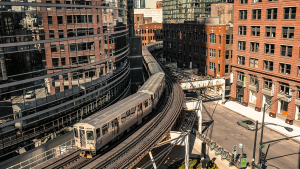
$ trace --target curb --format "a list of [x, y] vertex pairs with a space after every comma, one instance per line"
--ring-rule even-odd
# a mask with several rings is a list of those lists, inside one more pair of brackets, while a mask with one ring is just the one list
[[[225, 105], [219, 104], [219, 103], [218, 101], [214, 101], [214, 102], [224, 107], [225, 108], [230, 110], [246, 118], [250, 119], [254, 121], [257, 121], [254, 119], [249, 117], [239, 113], [239, 112], [236, 111], [224, 106]], [[264, 126], [271, 130], [276, 132], [281, 135], [284, 136], [292, 137], [292, 136], [282, 132], [269, 126], [266, 125]], [[292, 139], [288, 139], [293, 141], [300, 144], [300, 139], [294, 138], [290, 138]], [[257, 123], [261, 125], [261, 122], [259, 122]], [[245, 105], [244, 107], [246, 107]]]

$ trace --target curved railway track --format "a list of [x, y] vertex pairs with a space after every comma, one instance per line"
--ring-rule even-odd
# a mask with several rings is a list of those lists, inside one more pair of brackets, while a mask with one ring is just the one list
[[[128, 137], [134, 137], [129, 143], [125, 145], [121, 143], [120, 147], [109, 146], [103, 151], [98, 154], [91, 159], [80, 158], [72, 156], [72, 155], [65, 157], [65, 159], [50, 168], [68, 168], [72, 169], [83, 168], [129, 168], [133, 167], [142, 157], [148, 153], [151, 148], [152, 148], [163, 139], [166, 134], [170, 131], [174, 124], [179, 114], [180, 114], [183, 102], [183, 92], [180, 86], [173, 77], [163, 66], [160, 62], [158, 62], [164, 70], [166, 75], [166, 87], [165, 95], [169, 95], [167, 101], [162, 101], [159, 103], [165, 102], [164, 107], [155, 117], [151, 119], [135, 133], [130, 136], [125, 137], [125, 139]], [[114, 149], [118, 150], [111, 152], [110, 151]], [[159, 112], [159, 109], [155, 110]], [[116, 142], [119, 144], [120, 141]]]

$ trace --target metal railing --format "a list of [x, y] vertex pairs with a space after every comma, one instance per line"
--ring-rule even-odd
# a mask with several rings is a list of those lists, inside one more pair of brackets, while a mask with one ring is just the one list
[[67, 152], [75, 147], [75, 143], [74, 139], [72, 139], [60, 145], [42, 153], [25, 161], [21, 162], [17, 164], [7, 168], [8, 169], [18, 169], [16, 168], [29, 169], [35, 167], [53, 158], [63, 154]]

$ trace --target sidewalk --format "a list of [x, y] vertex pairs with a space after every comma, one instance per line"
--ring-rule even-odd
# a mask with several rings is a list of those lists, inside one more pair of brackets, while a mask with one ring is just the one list
[[[260, 124], [262, 122], [262, 118], [263, 112], [258, 112], [253, 109], [254, 108], [246, 107], [238, 103], [232, 101], [228, 101], [223, 105], [222, 102], [223, 101], [215, 101], [217, 102], [222, 106], [223, 106], [240, 114], [254, 120], [255, 122], [257, 119]], [[289, 127], [293, 129], [293, 131], [291, 132], [289, 132], [282, 127], [273, 125], [266, 125], [266, 126], [279, 132], [280, 133], [285, 135], [289, 137], [294, 136], [300, 136], [300, 127], [294, 125], [290, 125], [286, 123], [282, 120], [277, 118], [273, 118], [271, 117], [267, 114], [265, 114], [265, 123], [274, 123], [283, 126]], [[300, 137], [296, 137], [295, 140], [300, 141]]]
[[[221, 160], [221, 155], [217, 156], [216, 157], [214, 149], [213, 151], [211, 151], [209, 150], [208, 155], [211, 160], [214, 159], [215, 162], [219, 169], [236, 169], [236, 167], [232, 166], [233, 167], [229, 167], [229, 162], [226, 160]], [[193, 148], [191, 152], [191, 154], [201, 154], [201, 150], [202, 142], [200, 139], [196, 138], [194, 144]], [[193, 139], [193, 135], [191, 135], [191, 139]], [[250, 167], [246, 168], [249, 169], [250, 169]]]

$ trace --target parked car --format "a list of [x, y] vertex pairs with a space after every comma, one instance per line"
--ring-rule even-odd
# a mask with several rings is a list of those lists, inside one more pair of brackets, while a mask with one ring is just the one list
[[35, 94], [34, 95], [34, 91], [27, 91], [27, 93], [25, 95], [25, 99], [29, 99], [33, 98]]
[[255, 123], [250, 120], [241, 120], [237, 121], [237, 124], [242, 126], [243, 127], [244, 127], [249, 130], [256, 130]]

